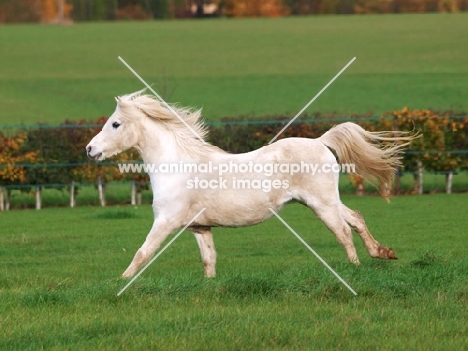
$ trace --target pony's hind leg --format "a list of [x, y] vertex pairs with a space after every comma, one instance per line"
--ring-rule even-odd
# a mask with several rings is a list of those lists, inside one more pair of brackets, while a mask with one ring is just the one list
[[357, 254], [353, 241], [351, 229], [347, 222], [343, 218], [340, 211], [339, 204], [327, 204], [324, 202], [316, 203], [313, 205], [306, 203], [324, 223], [332, 233], [334, 233], [339, 243], [344, 247], [349, 261], [355, 264], [359, 264], [359, 260]]
[[346, 221], [351, 227], [354, 230], [358, 233], [371, 257], [375, 258], [390, 259], [397, 259], [397, 258], [393, 249], [383, 246], [373, 238], [368, 229], [362, 215], [359, 211], [355, 211], [350, 209], [342, 204], [342, 207], [341, 207], [343, 215]]
[[210, 227], [195, 226], [188, 228], [194, 235], [199, 247], [204, 268], [204, 277], [215, 277], [216, 273], [215, 271], [216, 259], [216, 253], [212, 233]]

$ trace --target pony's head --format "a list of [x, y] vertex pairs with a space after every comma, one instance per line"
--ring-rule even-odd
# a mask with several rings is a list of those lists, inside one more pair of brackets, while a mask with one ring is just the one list
[[[195, 139], [187, 125], [188, 125], [202, 137], [206, 134], [203, 124], [199, 121], [200, 111], [193, 112], [189, 109], [172, 107], [177, 111], [178, 117], [163, 104], [150, 95], [143, 95], [144, 90], [135, 93], [116, 98], [117, 106], [115, 111], [104, 125], [100, 133], [95, 136], [86, 147], [86, 152], [91, 159], [99, 161], [103, 160], [133, 147], [141, 148], [140, 144], [145, 141], [145, 135], [144, 131], [148, 125], [147, 119], [155, 123], [161, 127], [164, 135], [160, 134], [160, 138], [171, 135], [185, 142]], [[153, 134], [152, 138], [159, 137]], [[180, 116], [184, 121], [179, 120]]]
[[144, 112], [138, 109], [133, 101], [137, 97], [136, 93], [116, 98], [117, 105], [116, 109], [104, 125], [102, 129], [90, 142], [86, 147], [87, 154], [91, 159], [99, 161], [103, 160], [135, 146], [138, 141], [139, 130], [141, 125], [141, 121], [145, 116]]

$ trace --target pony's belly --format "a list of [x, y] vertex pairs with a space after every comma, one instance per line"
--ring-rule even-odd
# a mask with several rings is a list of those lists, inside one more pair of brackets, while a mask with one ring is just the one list
[[272, 212], [268, 209], [258, 209], [254, 211], [245, 209], [237, 209], [228, 213], [222, 213], [218, 210], [212, 209], [205, 209], [206, 215], [203, 221], [204, 225], [212, 227], [237, 227], [248, 226], [260, 223], [264, 221], [272, 216]]
[[291, 195], [285, 192], [279, 192], [272, 194], [268, 194], [256, 192], [246, 192], [246, 194], [233, 193], [232, 196], [219, 197], [214, 201], [205, 204], [206, 209], [203, 214], [203, 225], [209, 226], [228, 227], [236, 227], [254, 225], [262, 222], [273, 216], [272, 210], [276, 212], [280, 211], [284, 204], [288, 202], [292, 199]]

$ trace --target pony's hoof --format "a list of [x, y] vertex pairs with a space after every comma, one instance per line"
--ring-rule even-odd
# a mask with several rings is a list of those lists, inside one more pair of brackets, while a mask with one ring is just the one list
[[396, 260], [398, 259], [393, 249], [391, 248], [389, 248], [388, 251], [388, 259]]
[[129, 278], [130, 278], [135, 274], [133, 274], [129, 272], [125, 271], [121, 276], [122, 279]]
[[398, 259], [393, 249], [391, 248], [387, 248], [383, 246], [379, 246], [378, 250], [379, 258], [386, 259], [396, 260]]

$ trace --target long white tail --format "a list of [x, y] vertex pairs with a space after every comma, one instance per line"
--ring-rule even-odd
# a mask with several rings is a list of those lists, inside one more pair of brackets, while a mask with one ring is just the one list
[[[402, 153], [412, 140], [420, 136], [418, 135], [410, 135], [404, 132], [392, 132], [388, 131], [378, 132], [368, 132], [358, 125], [350, 122], [346, 122], [335, 126], [319, 138], [325, 145], [335, 150], [340, 164], [355, 164], [355, 173], [375, 185], [379, 190], [382, 196], [388, 201], [391, 186], [395, 172], [401, 164]], [[397, 136], [387, 136], [392, 133], [398, 133]], [[389, 142], [384, 144], [381, 142]]]

